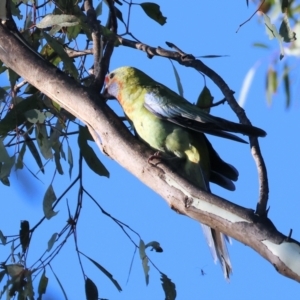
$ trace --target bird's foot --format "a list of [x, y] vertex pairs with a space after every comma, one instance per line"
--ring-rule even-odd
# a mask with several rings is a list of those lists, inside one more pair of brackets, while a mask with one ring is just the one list
[[161, 160], [163, 157], [162, 153], [159, 151], [156, 152], [148, 158], [147, 162], [150, 164], [157, 166], [156, 165], [158, 164], [156, 163], [151, 162], [155, 159]]
[[[182, 160], [179, 157], [175, 156], [170, 156], [163, 152], [159, 151], [156, 152], [148, 158], [147, 162], [150, 164], [155, 165], [155, 166], [162, 160], [169, 160], [167, 161], [174, 160]], [[159, 160], [159, 162], [153, 163], [152, 160], [153, 160], [155, 159]]]

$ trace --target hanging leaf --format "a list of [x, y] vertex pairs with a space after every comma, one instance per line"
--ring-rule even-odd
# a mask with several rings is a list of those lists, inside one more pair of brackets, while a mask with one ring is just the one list
[[118, 291], [122, 291], [122, 289], [118, 282], [114, 279], [112, 274], [105, 269], [105, 268], [95, 261], [86, 255], [82, 253], [81, 254], [83, 255], [88, 259], [102, 272], [109, 278], [118, 290]]
[[39, 296], [38, 296], [37, 300], [42, 300], [42, 295], [46, 293], [46, 289], [48, 284], [48, 276], [47, 278], [45, 274], [46, 272], [45, 268], [41, 276], [38, 287], [38, 292]]
[[7, 241], [6, 235], [5, 237], [0, 229], [0, 240], [3, 246], [4, 245], [6, 244], [6, 239]]
[[98, 300], [98, 291], [97, 287], [92, 280], [87, 277], [85, 281], [85, 287], [86, 299], [89, 300]]
[[68, 145], [68, 158], [69, 170], [69, 174], [70, 178], [71, 178], [73, 166], [73, 157], [71, 148], [69, 144]]
[[286, 108], [289, 108], [291, 100], [290, 90], [290, 86], [289, 71], [290, 71], [286, 63], [284, 66], [283, 78], [284, 88], [286, 96]]
[[10, 174], [12, 168], [15, 163], [15, 156], [10, 157], [3, 143], [3, 139], [1, 137], [0, 139], [0, 179], [4, 179], [8, 177]]
[[277, 73], [274, 69], [270, 67], [267, 73], [266, 88], [267, 93], [266, 94], [267, 100], [270, 105], [272, 101], [272, 99], [273, 94], [277, 91], [278, 82], [277, 77]]
[[284, 14], [284, 18], [283, 19], [279, 30], [279, 34], [283, 37], [284, 42], [288, 43], [296, 40], [296, 33], [292, 31], [290, 26], [289, 21], [287, 14]]
[[54, 233], [51, 237], [49, 241], [48, 242], [48, 246], [47, 251], [50, 252], [55, 242], [58, 235], [58, 233]]
[[26, 276], [26, 283], [24, 287], [24, 293], [23, 293], [26, 298], [24, 299], [34, 300], [34, 293], [32, 281], [32, 272], [31, 272], [28, 270], [27, 269]]
[[63, 175], [64, 174], [60, 160], [60, 158], [61, 158], [59, 149], [56, 149], [59, 147], [55, 147], [54, 150], [55, 150], [54, 155], [54, 159], [56, 167], [57, 172], [61, 175]]
[[[27, 98], [22, 100], [23, 101], [18, 101], [14, 106], [5, 116], [0, 122], [0, 135], [5, 135], [12, 130], [13, 130], [18, 126], [22, 124], [26, 121], [26, 118], [24, 114], [27, 111], [33, 109], [39, 109], [41, 105], [41, 101], [36, 97], [35, 96], [31, 96]], [[23, 98], [18, 98], [21, 99]]]
[[261, 48], [268, 49], [271, 48], [267, 45], [262, 43], [254, 43], [253, 46], [256, 47]]
[[37, 143], [39, 147], [41, 153], [45, 159], [51, 159], [53, 156], [50, 140], [48, 139], [48, 135], [47, 131], [46, 126], [45, 124], [36, 124], [35, 128], [35, 132]]
[[210, 113], [210, 109], [213, 102], [213, 98], [210, 91], [206, 85], [205, 85], [202, 90], [197, 100], [196, 105], [196, 106], [200, 108], [204, 111], [208, 113]]
[[161, 273], [161, 276], [162, 286], [165, 293], [165, 299], [168, 300], [175, 300], [177, 295], [176, 291], [176, 287], [175, 285], [165, 274]]
[[25, 142], [27, 146], [35, 160], [38, 166], [42, 173], [45, 173], [44, 167], [42, 162], [41, 157], [34, 142], [27, 137], [29, 136], [24, 137], [26, 141], [27, 142]]
[[52, 207], [53, 203], [57, 200], [57, 198], [53, 190], [52, 183], [48, 188], [44, 196], [43, 203], [43, 209], [45, 217], [49, 220], [50, 219], [58, 213], [59, 212], [54, 212]]
[[0, 179], [1, 183], [5, 185], [6, 186], [10, 186], [10, 182], [8, 178], [6, 177], [4, 178], [2, 178]]
[[155, 251], [159, 253], [163, 252], [163, 250], [159, 243], [155, 241], [154, 241], [147, 243], [145, 246], [145, 248], [152, 247], [151, 251], [155, 250]]
[[278, 32], [276, 28], [271, 22], [270, 18], [265, 14], [263, 14], [265, 25], [266, 27], [266, 31], [270, 39], [276, 38], [279, 44], [280, 50], [280, 61], [284, 56], [284, 50], [282, 42], [282, 38]]
[[21, 243], [23, 254], [26, 251], [29, 245], [30, 239], [30, 229], [29, 222], [26, 220], [22, 221], [21, 222], [21, 227], [19, 233], [20, 243]]
[[23, 165], [23, 160], [26, 149], [26, 143], [24, 142], [19, 153], [16, 164], [15, 163], [15, 168], [18, 169], [23, 169], [24, 163]]
[[43, 35], [46, 40], [48, 44], [58, 55], [61, 59], [64, 65], [64, 70], [68, 71], [76, 80], [78, 77], [78, 71], [74, 64], [73, 59], [69, 57], [67, 53], [64, 50], [63, 45], [59, 43], [56, 39], [51, 37], [51, 36], [44, 32], [43, 31]]
[[[125, 23], [123, 18], [122, 13], [117, 7], [114, 7], [116, 16], [126, 27], [126, 23]], [[104, 2], [109, 8], [108, 2], [107, 4], [107, 0], [104, 0]]]
[[149, 283], [149, 271], [150, 269], [148, 265], [148, 258], [145, 252], [145, 245], [143, 241], [144, 240], [140, 240], [139, 248], [139, 252], [141, 260], [142, 260], [142, 264], [145, 276], [146, 284], [147, 286]]
[[24, 270], [24, 266], [21, 264], [10, 264], [5, 266], [7, 271], [8, 275], [12, 277], [13, 279], [19, 277]]
[[102, 9], [103, 1], [100, 1], [100, 2], [95, 9], [95, 12], [97, 17], [101, 15], [102, 13]]
[[167, 18], [163, 16], [160, 10], [160, 6], [155, 3], [147, 2], [143, 2], [145, 3], [141, 3], [140, 5], [144, 11], [150, 18], [154, 20], [161, 25], [163, 25], [167, 22], [166, 21]]
[[183, 97], [183, 87], [178, 73], [172, 61], [171, 62], [173, 69], [177, 85], [179, 95], [182, 97]]
[[8, 72], [8, 76], [10, 83], [11, 86], [14, 87], [17, 81], [20, 77], [20, 76], [11, 69], [8, 69], [7, 74]]
[[109, 177], [109, 172], [101, 162], [97, 156], [92, 148], [88, 145], [87, 140], [87, 136], [86, 134], [87, 130], [84, 126], [79, 126], [78, 144], [82, 155], [85, 161], [91, 170], [92, 170], [97, 174], [101, 176]]

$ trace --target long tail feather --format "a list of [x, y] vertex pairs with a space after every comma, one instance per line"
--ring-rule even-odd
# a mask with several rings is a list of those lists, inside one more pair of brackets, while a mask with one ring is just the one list
[[226, 239], [228, 242], [229, 238], [227, 236], [222, 233], [203, 224], [201, 224], [203, 231], [209, 247], [215, 263], [219, 260], [220, 263], [222, 268], [225, 279], [229, 280], [230, 275], [232, 272], [232, 268], [229, 255], [226, 244]]

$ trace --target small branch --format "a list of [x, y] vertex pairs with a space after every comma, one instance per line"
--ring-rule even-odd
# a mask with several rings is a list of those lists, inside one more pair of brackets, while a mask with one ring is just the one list
[[263, 0], [260, 5], [254, 13], [245, 21], [241, 24], [239, 26], [237, 30], [236, 29], [236, 33], [238, 32], [241, 27], [252, 19], [254, 15], [258, 12], [263, 5], [265, 1], [266, 0]]
[[[100, 72], [100, 62], [102, 54], [101, 39], [101, 32], [99, 24], [99, 22], [97, 19], [96, 13], [93, 6], [92, 1], [93, 0], [85, 0], [84, 3], [84, 8], [86, 12], [87, 16], [87, 22], [90, 28], [93, 42], [94, 67], [94, 70], [95, 78], [97, 77], [99, 72]], [[98, 85], [99, 85], [97, 81], [95, 80], [91, 87], [99, 90]]]

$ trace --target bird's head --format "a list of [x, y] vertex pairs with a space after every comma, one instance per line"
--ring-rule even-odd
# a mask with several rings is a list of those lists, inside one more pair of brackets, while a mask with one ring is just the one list
[[129, 67], [121, 67], [117, 69], [116, 69], [105, 76], [105, 92], [112, 96], [113, 96], [118, 99], [120, 97], [118, 97], [120, 92], [127, 83], [128, 85], [128, 80], [130, 77], [132, 72], [131, 72], [133, 68]]
[[127, 89], [132, 89], [132, 88], [137, 86], [141, 77], [141, 74], [145, 75], [144, 73], [137, 69], [132, 67], [125, 66], [117, 69], [116, 69], [108, 74], [105, 78], [105, 92], [112, 96], [116, 98], [120, 101], [121, 96], [121, 92], [126, 90]]

